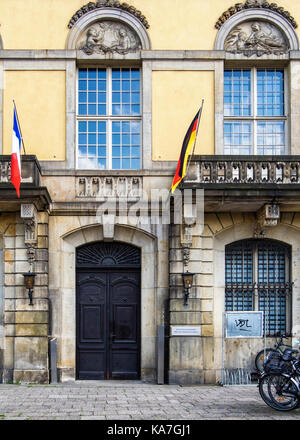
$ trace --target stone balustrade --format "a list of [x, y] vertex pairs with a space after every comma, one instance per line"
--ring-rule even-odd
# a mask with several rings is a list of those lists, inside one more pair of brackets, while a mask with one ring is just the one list
[[[36, 187], [40, 186], [40, 181], [41, 171], [39, 163], [35, 155], [21, 155], [21, 183]], [[10, 184], [11, 174], [11, 155], [0, 155], [0, 184], [6, 184]], [[0, 186], [6, 186], [2, 185]]]
[[194, 156], [191, 161], [187, 175], [185, 179], [185, 184], [220, 184], [224, 185], [231, 184], [243, 184], [247, 185], [260, 184], [300, 184], [300, 156]]

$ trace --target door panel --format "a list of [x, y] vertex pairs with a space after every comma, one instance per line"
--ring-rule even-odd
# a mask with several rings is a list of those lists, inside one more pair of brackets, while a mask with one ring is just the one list
[[82, 269], [77, 271], [77, 292], [76, 301], [77, 333], [76, 378], [81, 379], [138, 379], [140, 375], [140, 272], [135, 270], [126, 271], [106, 270], [105, 272], [100, 269]]
[[105, 310], [107, 283], [107, 278], [106, 274], [80, 273], [77, 274], [77, 302], [76, 306], [77, 326], [77, 357], [76, 355], [77, 375], [77, 379], [103, 379], [105, 374], [106, 368], [105, 354], [106, 348], [106, 335]]
[[130, 272], [125, 275], [116, 274], [112, 274], [111, 279], [111, 319], [113, 335], [111, 342], [111, 373], [112, 377], [121, 379], [123, 378], [137, 379], [139, 376], [139, 367], [140, 359], [139, 344], [140, 336], [139, 338], [140, 320], [139, 314], [140, 306], [140, 292], [139, 273]]

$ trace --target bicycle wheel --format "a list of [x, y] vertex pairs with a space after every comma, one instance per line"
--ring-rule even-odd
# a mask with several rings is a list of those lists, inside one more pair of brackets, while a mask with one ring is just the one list
[[269, 354], [272, 353], [276, 352], [277, 351], [271, 348], [266, 348], [268, 349], [262, 350], [256, 355], [255, 362], [255, 366], [258, 372], [263, 372], [263, 368], [265, 361], [266, 360], [267, 360]]
[[269, 381], [271, 376], [269, 375], [265, 375], [261, 377], [260, 376], [258, 386], [260, 395], [264, 401], [267, 405], [274, 409], [275, 404], [271, 398], [269, 394], [269, 388], [268, 383]]
[[274, 404], [274, 408], [283, 411], [289, 411], [294, 409], [298, 407], [299, 403], [299, 395], [298, 388], [294, 381], [290, 377], [280, 374], [274, 374], [270, 376], [268, 383], [268, 393], [271, 399]]

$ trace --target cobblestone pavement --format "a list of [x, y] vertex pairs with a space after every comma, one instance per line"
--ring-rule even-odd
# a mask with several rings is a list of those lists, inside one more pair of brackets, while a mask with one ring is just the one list
[[28, 385], [0, 384], [0, 420], [166, 420], [234, 420], [238, 419], [273, 420], [300, 420], [300, 409], [284, 413], [269, 408], [261, 399], [257, 386], [228, 386], [224, 387], [203, 385], [195, 386], [162, 385], [148, 384], [139, 382], [101, 381], [81, 381], [73, 383], [46, 385]]

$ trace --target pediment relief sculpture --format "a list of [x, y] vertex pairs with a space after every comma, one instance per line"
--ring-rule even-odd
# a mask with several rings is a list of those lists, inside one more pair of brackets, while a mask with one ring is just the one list
[[260, 56], [270, 54], [280, 55], [286, 53], [289, 49], [287, 41], [281, 31], [276, 27], [270, 23], [261, 21], [250, 21], [248, 22], [242, 23], [235, 27], [228, 35], [224, 44], [224, 50], [236, 54], [242, 54], [248, 57], [254, 55], [259, 57]]
[[126, 54], [131, 52], [135, 52], [141, 49], [141, 44], [139, 39], [135, 32], [125, 25], [114, 21], [106, 21], [102, 20], [93, 24], [85, 30], [77, 45], [77, 49], [81, 50], [88, 55], [113, 53]]

